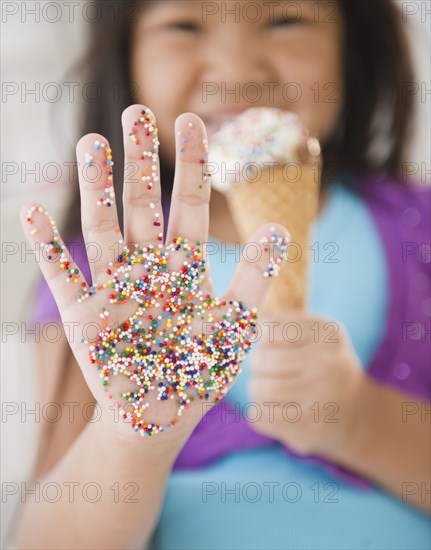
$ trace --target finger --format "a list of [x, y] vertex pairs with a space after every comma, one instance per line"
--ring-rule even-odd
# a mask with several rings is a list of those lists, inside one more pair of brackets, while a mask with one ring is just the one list
[[261, 323], [267, 323], [273, 326], [273, 337], [271, 343], [273, 347], [279, 346], [284, 349], [298, 349], [300, 352], [303, 347], [321, 343], [337, 343], [339, 333], [342, 328], [341, 324], [337, 321], [326, 318], [313, 315], [306, 311], [293, 311], [284, 313], [280, 313], [276, 311], [262, 310], [260, 317]]
[[142, 105], [133, 105], [124, 111], [122, 117], [125, 158], [125, 164], [123, 202], [125, 221], [125, 243], [137, 243], [141, 245], [163, 241], [163, 214], [161, 200], [161, 193], [159, 159], [158, 152], [159, 148], [158, 131], [154, 115], [149, 108]]
[[102, 136], [98, 134], [88, 134], [79, 141], [76, 149], [79, 171], [79, 180], [81, 199], [81, 219], [84, 239], [87, 247], [95, 247], [97, 251], [97, 261], [89, 261], [93, 282], [98, 281], [106, 273], [109, 263], [115, 261], [119, 253], [115, 243], [121, 238], [118, 221], [113, 182], [113, 168], [112, 153], [108, 141]]
[[263, 378], [251, 377], [247, 385], [247, 391], [249, 396], [256, 402], [275, 402], [279, 401], [282, 404], [295, 402], [301, 404], [304, 400], [304, 396], [308, 395], [310, 391], [310, 387], [301, 379], [287, 380], [283, 380], [272, 378]]
[[58, 306], [62, 319], [67, 309], [77, 303], [78, 296], [88, 291], [88, 285], [83, 275], [72, 259], [62, 240], [52, 216], [39, 204], [27, 204], [20, 210], [20, 220], [25, 234], [30, 244], [36, 248], [36, 259]]
[[265, 346], [264, 350], [258, 349], [253, 355], [250, 361], [250, 370], [255, 377], [270, 378], [282, 378], [288, 380], [292, 380], [297, 378], [303, 376], [310, 358], [302, 356], [298, 354], [287, 352], [285, 350], [275, 349], [273, 350]]
[[278, 224], [266, 224], [257, 230], [243, 249], [241, 260], [231, 280], [225, 299], [245, 302], [248, 308], [258, 308], [262, 305], [273, 276], [277, 275], [281, 263], [286, 257], [286, 250], [289, 237], [289, 233], [286, 228]]
[[178, 117], [175, 124], [176, 138], [176, 162], [174, 183], [169, 223], [167, 234], [167, 244], [177, 237], [187, 238], [193, 243], [207, 241], [209, 228], [209, 204], [211, 188], [206, 170], [207, 156], [207, 137], [205, 127], [202, 121], [196, 114], [186, 113]]

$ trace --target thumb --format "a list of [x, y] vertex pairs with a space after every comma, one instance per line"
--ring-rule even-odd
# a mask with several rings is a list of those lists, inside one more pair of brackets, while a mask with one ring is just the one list
[[263, 303], [273, 277], [277, 275], [283, 261], [287, 260], [287, 246], [290, 240], [289, 230], [279, 224], [272, 223], [261, 226], [252, 236], [244, 247], [241, 260], [232, 278], [224, 299], [244, 302], [248, 309], [259, 308]]

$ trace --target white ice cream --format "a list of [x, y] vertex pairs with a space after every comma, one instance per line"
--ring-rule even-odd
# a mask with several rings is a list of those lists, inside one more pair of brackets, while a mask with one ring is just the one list
[[211, 175], [212, 186], [222, 192], [226, 192], [230, 185], [253, 178], [259, 171], [270, 167], [298, 161], [297, 153], [299, 144], [304, 142], [308, 135], [297, 116], [292, 113], [273, 108], [258, 107], [248, 109], [238, 116], [235, 120], [224, 123], [218, 131], [211, 137], [209, 145], [209, 163], [208, 168]]

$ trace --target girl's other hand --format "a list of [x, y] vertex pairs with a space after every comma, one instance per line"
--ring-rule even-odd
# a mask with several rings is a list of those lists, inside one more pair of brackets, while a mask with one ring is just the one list
[[299, 454], [317, 454], [339, 460], [353, 432], [357, 402], [365, 377], [361, 364], [345, 331], [338, 323], [303, 313], [272, 314], [259, 320], [262, 326], [271, 329], [270, 334], [264, 333], [251, 360], [250, 398], [261, 406], [263, 411], [268, 411], [253, 425], [256, 430], [280, 441]]

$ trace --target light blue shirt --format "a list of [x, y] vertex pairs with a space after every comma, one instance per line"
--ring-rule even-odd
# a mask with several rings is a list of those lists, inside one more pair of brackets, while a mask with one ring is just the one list
[[[431, 546], [430, 524], [426, 516], [379, 489], [364, 491], [343, 483], [322, 468], [288, 456], [276, 444], [272, 447], [231, 453], [207, 467], [185, 472], [175, 471], [170, 478], [159, 522], [151, 547], [157, 549], [309, 549], [313, 548], [332, 549], [425, 549]], [[311, 249], [310, 312], [336, 321], [348, 333], [361, 363], [367, 368], [383, 336], [388, 302], [388, 276], [383, 246], [367, 207], [359, 197], [340, 185], [332, 189], [314, 228]], [[234, 255], [213, 255], [209, 257], [215, 294], [222, 296], [237, 265]], [[242, 373], [229, 393], [228, 398], [243, 405], [251, 401], [247, 395], [248, 368], [246, 360]], [[215, 246], [223, 244], [213, 239]]]

